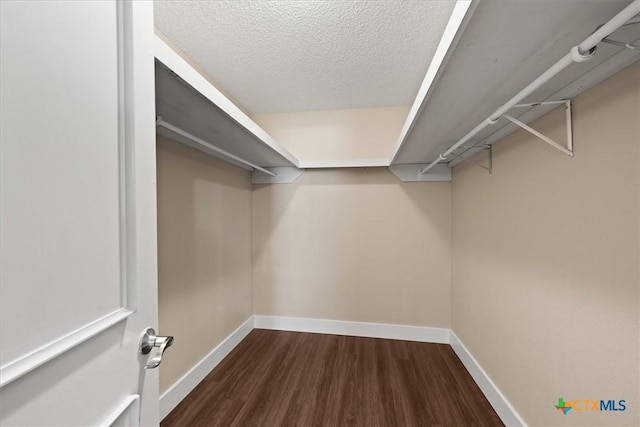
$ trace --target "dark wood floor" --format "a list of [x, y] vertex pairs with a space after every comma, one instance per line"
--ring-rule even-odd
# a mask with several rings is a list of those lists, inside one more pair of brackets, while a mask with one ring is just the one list
[[162, 427], [185, 426], [340, 426], [347, 425], [369, 427], [384, 426], [503, 426], [501, 422], [449, 345], [329, 335], [261, 330], [254, 330], [164, 419]]

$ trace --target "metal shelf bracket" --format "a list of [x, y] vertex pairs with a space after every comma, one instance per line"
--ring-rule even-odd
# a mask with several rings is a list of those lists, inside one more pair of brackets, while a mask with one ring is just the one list
[[[505, 113], [503, 117], [525, 130], [529, 132], [543, 141], [565, 154], [570, 158], [574, 156], [573, 147], [572, 119], [571, 106], [571, 100], [558, 101], [558, 103], [565, 103], [565, 109], [566, 130], [567, 140], [567, 146], [565, 147], [551, 139], [517, 119]], [[535, 103], [530, 106], [540, 105], [543, 103]], [[516, 105], [520, 107], [525, 105]]]
[[482, 146], [476, 146], [482, 148], [486, 151], [488, 156], [487, 161], [487, 165], [482, 164], [471, 160], [462, 156], [463, 155], [457, 155], [452, 153], [449, 155], [456, 158], [460, 158], [463, 161], [472, 164], [488, 171], [489, 174], [492, 174], [492, 145], [484, 145]]
[[602, 40], [602, 43], [605, 43], [634, 50], [640, 50], [640, 45], [637, 45], [614, 40], [606, 38]]

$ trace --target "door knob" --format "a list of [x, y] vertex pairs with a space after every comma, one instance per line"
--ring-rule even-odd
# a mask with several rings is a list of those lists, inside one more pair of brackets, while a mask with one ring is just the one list
[[157, 367], [160, 365], [164, 351], [173, 344], [174, 338], [173, 336], [157, 336], [155, 330], [152, 328], [148, 328], [145, 332], [141, 339], [140, 348], [141, 354], [149, 354], [154, 347], [159, 349], [158, 350], [155, 355], [148, 361], [144, 367], [146, 369], [152, 369]]

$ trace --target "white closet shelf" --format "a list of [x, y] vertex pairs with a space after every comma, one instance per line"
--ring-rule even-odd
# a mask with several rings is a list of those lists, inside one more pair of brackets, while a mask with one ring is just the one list
[[344, 168], [361, 168], [384, 167], [389, 167], [389, 158], [372, 158], [374, 159], [332, 160], [326, 160], [308, 161], [302, 160], [300, 163], [300, 167], [306, 169], [321, 169]]
[[[279, 144], [161, 39], [156, 36], [154, 51], [156, 62], [156, 115], [161, 118], [161, 122], [172, 126], [157, 126], [158, 133], [214, 156], [248, 169], [282, 167], [300, 167], [299, 160]], [[207, 148], [208, 144], [216, 149]]]
[[[520, 128], [519, 124], [503, 116], [507, 112], [520, 123], [525, 125], [578, 95], [599, 82], [639, 60], [640, 25], [630, 23], [640, 10], [640, 0], [596, 2], [587, 7], [577, 2], [506, 2], [498, 0], [483, 0], [472, 5], [460, 21], [457, 32], [450, 42], [443, 45], [448, 51], [432, 63], [397, 142], [391, 165], [426, 165], [419, 169], [420, 175], [439, 163], [452, 167]], [[611, 34], [611, 40], [600, 41]], [[590, 48], [597, 45], [595, 53]]]

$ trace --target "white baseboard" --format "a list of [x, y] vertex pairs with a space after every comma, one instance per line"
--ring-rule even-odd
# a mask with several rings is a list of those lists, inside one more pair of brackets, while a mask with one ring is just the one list
[[224, 358], [254, 329], [253, 316], [252, 316], [226, 338], [215, 348], [169, 388], [160, 398], [160, 420], [164, 419]]
[[458, 338], [453, 331], [450, 331], [450, 344], [453, 349], [485, 396], [498, 415], [507, 427], [526, 427], [526, 423], [502, 393], [480, 365]]
[[449, 343], [449, 328], [442, 328], [426, 327], [390, 324], [359, 322], [304, 318], [258, 315], [254, 315], [254, 327], [258, 329], [265, 329], [315, 333], [391, 339], [435, 343]]

